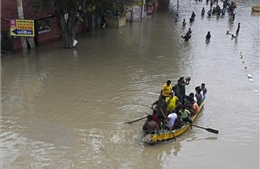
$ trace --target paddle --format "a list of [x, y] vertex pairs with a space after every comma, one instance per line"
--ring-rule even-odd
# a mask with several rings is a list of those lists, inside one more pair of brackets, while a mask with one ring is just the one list
[[199, 128], [204, 129], [209, 132], [216, 134], [220, 133], [219, 132], [219, 131], [214, 129], [201, 127], [196, 125], [190, 124], [192, 126]]
[[125, 122], [125, 123], [130, 124], [141, 120], [147, 118], [147, 116], [140, 118], [129, 122]]

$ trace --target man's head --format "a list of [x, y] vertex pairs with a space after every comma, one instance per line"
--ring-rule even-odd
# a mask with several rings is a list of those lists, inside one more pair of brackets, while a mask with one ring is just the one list
[[167, 80], [167, 85], [169, 86], [171, 84], [171, 80]]
[[205, 84], [203, 82], [201, 85], [201, 89], [204, 89], [205, 88]]
[[182, 112], [184, 109], [185, 111], [185, 106], [183, 104], [181, 107]]
[[184, 81], [184, 77], [179, 77], [181, 78], [177, 81], [180, 83], [183, 83]]
[[196, 86], [198, 87], [195, 87], [195, 91], [198, 93], [202, 92], [201, 91], [201, 90], [200, 86]]
[[147, 118], [149, 121], [152, 120], [152, 115], [148, 115]]

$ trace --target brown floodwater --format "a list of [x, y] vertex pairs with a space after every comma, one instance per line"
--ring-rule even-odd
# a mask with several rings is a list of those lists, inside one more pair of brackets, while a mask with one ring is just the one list
[[[231, 22], [228, 15], [223, 16], [201, 17], [200, 12], [203, 6], [208, 12], [209, 8], [205, 1], [199, 2], [186, 0], [180, 2], [179, 15], [179, 22], [175, 23], [176, 2], [172, 1], [169, 11], [159, 11], [148, 18], [130, 23], [121, 28], [112, 28], [93, 30], [89, 33], [84, 33], [77, 36], [78, 43], [75, 49], [64, 49], [60, 41], [36, 48], [31, 50], [28, 58], [23, 58], [22, 54], [18, 53], [1, 59], [1, 168], [11, 169], [44, 168], [62, 169], [67, 168], [98, 168], [165, 169], [172, 168], [185, 169], [189, 168], [200, 169], [259, 169], [259, 97], [260, 17], [259, 13], [251, 13], [251, 6], [259, 4], [256, 0], [239, 1], [235, 21]], [[152, 146], [144, 144], [142, 139], [142, 125], [144, 121], [139, 121], [131, 125], [123, 123], [145, 116], [145, 112], [152, 112], [148, 107], [156, 100], [163, 84], [169, 79], [175, 83], [180, 76], [191, 77], [191, 84], [186, 88], [187, 94], [194, 91], [194, 87], [204, 82], [208, 90], [205, 106], [195, 124], [204, 127], [209, 127], [220, 131], [217, 135], [195, 127], [173, 140]], [[194, 23], [182, 27], [181, 20], [190, 18], [193, 10], [197, 15]], [[187, 43], [180, 36], [186, 33], [188, 28], [192, 28], [192, 37]], [[230, 35], [226, 35], [227, 30], [234, 34], [240, 21], [241, 26], [238, 38], [232, 39]], [[209, 30], [212, 36], [210, 42], [205, 42], [205, 36]], [[248, 73], [253, 77], [248, 79]]]

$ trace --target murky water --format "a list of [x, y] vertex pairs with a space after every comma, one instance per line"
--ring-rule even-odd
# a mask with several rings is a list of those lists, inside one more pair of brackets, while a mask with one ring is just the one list
[[[32, 50], [29, 58], [22, 58], [20, 53], [2, 59], [1, 78], [2, 109], [1, 126], [1, 167], [10, 169], [31, 168], [153, 168], [194, 168], [259, 169], [259, 71], [260, 43], [259, 28], [260, 14], [251, 14], [251, 6], [259, 4], [258, 0], [239, 1], [235, 22], [229, 22], [229, 16], [219, 17], [201, 17], [200, 12], [203, 6], [209, 11], [209, 6], [205, 2], [197, 2], [190, 0], [180, 2], [179, 17], [179, 22], [174, 22], [176, 7], [177, 2], [173, 1], [169, 11], [160, 11], [145, 19], [140, 22], [129, 23], [124, 27], [118, 29], [112, 28], [97, 30], [80, 35], [77, 39], [79, 43], [74, 50], [63, 49], [60, 41]], [[187, 88], [187, 92], [194, 91], [194, 87], [204, 82], [208, 90], [207, 98], [204, 109], [195, 123], [200, 126], [213, 128], [220, 131], [218, 136], [201, 129], [193, 128], [171, 142], [151, 146], [143, 144], [141, 128], [143, 121], [137, 122], [131, 125], [122, 123], [144, 116], [146, 112], [151, 112], [148, 106], [157, 99], [162, 85], [169, 79], [175, 81], [181, 76], [192, 76], [191, 84]], [[189, 19], [193, 10], [197, 15], [194, 23], [183, 27], [181, 23], [183, 19]], [[180, 36], [186, 33], [189, 27], [192, 29], [192, 37], [189, 42], [185, 42]], [[232, 39], [226, 32], [235, 33], [239, 21], [241, 28], [237, 39]], [[205, 36], [210, 30], [212, 37], [209, 43], [205, 42]], [[252, 74], [253, 81], [249, 80], [247, 74]], [[243, 61], [239, 53], [242, 52]]]

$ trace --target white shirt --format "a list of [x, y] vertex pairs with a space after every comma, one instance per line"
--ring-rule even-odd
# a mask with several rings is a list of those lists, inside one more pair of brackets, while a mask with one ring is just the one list
[[197, 99], [195, 95], [194, 98], [194, 100], [197, 104]]
[[203, 90], [201, 90], [200, 95], [202, 96], [202, 100], [204, 100], [205, 96], [204, 95]]
[[171, 127], [174, 126], [174, 123], [177, 118], [177, 114], [176, 113], [172, 113], [168, 115], [168, 117], [169, 119], [167, 124], [166, 125], [167, 127]]

